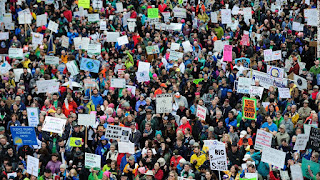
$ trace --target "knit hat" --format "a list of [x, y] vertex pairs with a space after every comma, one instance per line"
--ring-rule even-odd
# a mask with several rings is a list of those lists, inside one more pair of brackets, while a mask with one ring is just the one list
[[155, 135], [156, 137], [159, 133], [161, 137], [162, 135], [162, 134], [161, 130], [156, 130]]

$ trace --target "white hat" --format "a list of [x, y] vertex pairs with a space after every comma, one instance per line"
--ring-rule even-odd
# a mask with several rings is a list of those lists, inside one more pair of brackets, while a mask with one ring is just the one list
[[247, 134], [247, 133], [244, 129], [242, 132], [241, 130], [240, 137], [241, 138], [242, 138], [246, 136]]
[[160, 158], [156, 161], [160, 164], [161, 167], [165, 165], [165, 163], [166, 163], [164, 158]]
[[179, 163], [185, 164], [187, 161], [183, 158], [181, 159], [180, 159]]
[[148, 170], [147, 173], [144, 174], [147, 176], [149, 175], [152, 176], [154, 175], [152, 170]]
[[245, 154], [244, 159], [243, 157], [243, 161], [245, 161], [249, 159], [250, 158], [252, 157], [248, 154]]

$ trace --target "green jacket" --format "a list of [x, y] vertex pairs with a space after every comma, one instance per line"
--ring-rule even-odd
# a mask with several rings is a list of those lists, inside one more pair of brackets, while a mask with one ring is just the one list
[[98, 174], [96, 174], [90, 173], [89, 178], [88, 176], [88, 180], [101, 180], [103, 177], [103, 172], [101, 171], [100, 170]]
[[314, 74], [316, 77], [318, 73], [319, 75], [320, 73], [320, 66], [318, 66], [318, 69], [316, 66], [312, 66], [309, 71], [309, 72]]
[[82, 106], [84, 106], [85, 110], [85, 113], [89, 114], [91, 111], [95, 111], [95, 106], [92, 101], [91, 99], [86, 105], [83, 103], [79, 104]]

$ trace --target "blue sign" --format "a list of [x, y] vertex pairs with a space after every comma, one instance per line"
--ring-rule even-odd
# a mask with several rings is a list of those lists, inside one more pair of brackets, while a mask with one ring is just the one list
[[100, 72], [99, 71], [100, 66], [100, 62], [99, 60], [95, 60], [87, 58], [83, 58], [81, 59], [80, 68], [81, 70], [88, 71], [96, 73]]
[[34, 127], [30, 127], [16, 126], [11, 126], [10, 128], [12, 135], [13, 141], [15, 145], [38, 145], [36, 137], [36, 135]]
[[249, 68], [250, 63], [250, 59], [248, 58], [239, 58], [235, 59], [235, 61], [236, 65], [238, 61], [242, 62], [244, 67]]

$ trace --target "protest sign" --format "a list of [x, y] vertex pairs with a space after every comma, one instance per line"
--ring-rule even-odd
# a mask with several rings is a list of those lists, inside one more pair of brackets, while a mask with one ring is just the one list
[[18, 59], [23, 59], [23, 49], [21, 48], [9, 48], [9, 58]]
[[279, 168], [283, 168], [285, 163], [285, 161], [286, 153], [282, 151], [267, 147], [263, 147], [262, 155], [261, 160], [263, 162], [271, 164], [278, 167]]
[[100, 20], [99, 14], [97, 13], [93, 13], [95, 14], [88, 14], [88, 22], [99, 22]]
[[210, 14], [210, 18], [212, 23], [217, 23], [218, 21], [217, 13], [215, 12], [211, 12]]
[[272, 51], [272, 60], [281, 60], [281, 54], [282, 56], [281, 50], [277, 50], [279, 51]]
[[75, 46], [75, 50], [77, 50], [81, 49], [81, 39], [83, 38], [79, 37], [75, 37], [77, 38], [73, 38], [74, 46]]
[[224, 45], [223, 41], [219, 40], [218, 40], [214, 42], [214, 51], [219, 52], [220, 52], [224, 49]]
[[120, 33], [118, 32], [107, 32], [107, 42], [117, 42], [117, 40], [120, 36]]
[[15, 28], [15, 24], [13, 23], [5, 23], [5, 29], [10, 30], [14, 30]]
[[[250, 86], [250, 91], [249, 92], [250, 96], [257, 97], [255, 96], [259, 96], [260, 100], [262, 97], [262, 96], [264, 88], [262, 87], [254, 86]], [[251, 80], [250, 77], [249, 79]]]
[[29, 107], [25, 108], [27, 109], [28, 125], [31, 127], [37, 127], [37, 126], [39, 123], [39, 108]]
[[130, 32], [134, 32], [135, 31], [136, 23], [136, 19], [130, 18], [126, 21], [128, 21], [128, 28]]
[[107, 27], [107, 21], [103, 19], [100, 19], [100, 30], [102, 31], [107, 30], [106, 25]]
[[224, 45], [223, 54], [223, 61], [231, 62], [232, 60], [232, 45]]
[[37, 33], [32, 33], [34, 32], [31, 33], [32, 37], [32, 44], [35, 46], [42, 45], [43, 38], [43, 34]]
[[85, 153], [85, 168], [90, 168], [88, 169], [95, 168], [99, 168], [100, 170], [101, 166], [101, 156], [99, 155], [94, 154], [90, 153]]
[[250, 90], [251, 81], [253, 81], [249, 78], [239, 77], [237, 91], [238, 93], [249, 94]]
[[228, 24], [232, 23], [231, 16], [231, 10], [229, 9], [221, 9], [221, 18], [222, 24]]
[[284, 69], [278, 67], [267, 65], [267, 74], [268, 74], [276, 78], [283, 78], [284, 76]]
[[58, 30], [59, 25], [53, 21], [50, 20], [48, 25], [48, 29], [51, 30], [51, 31], [56, 33]]
[[13, 143], [16, 145], [36, 145], [38, 144], [37, 141], [34, 127], [16, 126], [10, 126], [10, 130], [12, 135]]
[[250, 46], [250, 41], [249, 34], [244, 34], [242, 37], [241, 42], [240, 40], [241, 45]]
[[87, 50], [90, 42], [90, 38], [84, 37], [82, 37], [81, 40], [80, 44], [79, 49]]
[[297, 31], [303, 31], [304, 24], [301, 24], [297, 22], [293, 22], [292, 25], [292, 30]]
[[120, 142], [122, 141], [118, 142], [118, 145], [119, 153], [124, 153], [135, 154], [134, 143], [128, 142]]
[[123, 25], [124, 27], [128, 25], [128, 19], [130, 18], [130, 14], [132, 13], [128, 12], [124, 14], [122, 20], [123, 21]]
[[78, 0], [78, 7], [83, 7], [85, 9], [89, 9], [90, 7], [90, 0]]
[[289, 88], [278, 88], [279, 98], [291, 98], [290, 92]]
[[290, 180], [290, 178], [288, 172], [289, 171], [281, 170], [280, 171], [280, 176], [282, 180]]
[[123, 142], [127, 142], [129, 141], [129, 137], [131, 133], [131, 128], [123, 127], [115, 125], [108, 125], [106, 129], [105, 137], [107, 138], [116, 140], [121, 139], [119, 140]]
[[10, 13], [4, 13], [3, 16], [3, 21], [5, 24], [8, 23], [12, 23], [12, 14]]
[[126, 84], [126, 80], [122, 78], [112, 78], [111, 81], [111, 87], [118, 88], [125, 88]]
[[207, 114], [206, 109], [206, 108], [199, 105], [197, 105], [196, 117], [197, 117], [201, 120], [205, 120], [206, 118], [206, 112]]
[[2, 75], [8, 73], [10, 69], [12, 69], [11, 65], [6, 61], [4, 61], [0, 66], [0, 72]]
[[53, 56], [47, 56], [46, 54], [45, 59], [45, 64], [54, 65], [59, 65], [59, 57]]
[[303, 90], [307, 89], [307, 80], [295, 74], [294, 75], [294, 84], [296, 85], [299, 90]]
[[88, 55], [96, 55], [96, 56], [101, 54], [101, 44], [100, 43], [98, 44], [89, 44], [88, 46], [88, 50], [87, 51]]
[[129, 43], [127, 35], [123, 36], [117, 38], [118, 45], [120, 45], [121, 46]]
[[62, 119], [49, 116], [46, 116], [45, 120], [42, 127], [42, 131], [52, 132], [54, 133], [61, 134], [63, 133], [66, 122], [66, 119]]
[[79, 70], [75, 60], [67, 62], [66, 66], [67, 66], [68, 71], [70, 72], [72, 76], [74, 76], [78, 74], [79, 74]]
[[70, 137], [70, 146], [73, 147], [81, 147], [82, 146], [81, 142], [82, 144], [82, 138], [74, 137]]
[[123, 6], [122, 2], [118, 2], [117, 4], [116, 2], [116, 10], [119, 12], [123, 12]]
[[9, 32], [0, 32], [0, 40], [5, 40], [9, 39]]
[[264, 61], [272, 61], [272, 49], [267, 49], [263, 51], [264, 53]]
[[186, 18], [186, 9], [184, 8], [179, 8], [175, 7], [173, 10], [174, 14], [174, 17], [181, 18]]
[[167, 29], [167, 25], [165, 23], [158, 22], [154, 23], [155, 25], [155, 29], [160, 30], [166, 30]]
[[[13, 70], [15, 77], [15, 82], [19, 82], [21, 74], [23, 73], [23, 69], [21, 68], [16, 68], [18, 69], [13, 69]], [[30, 73], [31, 73], [31, 70], [30, 69], [26, 70]]]
[[271, 147], [272, 138], [273, 136], [272, 134], [267, 132], [263, 130], [258, 129], [257, 132], [255, 144], [254, 149], [258, 150], [262, 150], [265, 147]]
[[290, 165], [291, 175], [292, 179], [295, 180], [303, 180], [302, 170], [300, 165], [298, 164], [293, 164], [295, 165]]
[[36, 21], [36, 25], [37, 27], [44, 26], [47, 24], [47, 14], [43, 14], [41, 15], [37, 15]]
[[174, 51], [175, 50], [179, 50], [180, 46], [180, 44], [176, 43], [171, 43], [171, 48], [169, 49]]
[[301, 167], [303, 176], [304, 177], [308, 179], [312, 179], [312, 178], [309, 173], [308, 168], [309, 164], [310, 165], [310, 169], [313, 175], [316, 175], [319, 171], [320, 173], [320, 164], [304, 158], [302, 159], [302, 163]]
[[100, 0], [93, 0], [92, 2], [92, 6], [93, 8], [98, 10], [102, 9], [103, 5], [103, 2]]
[[170, 60], [177, 61], [179, 59], [183, 59], [183, 56], [184, 54], [180, 52], [174, 51], [171, 50], [170, 53], [169, 58], [169, 62]]
[[172, 94], [158, 94], [156, 97], [156, 113], [170, 113], [172, 110]]
[[59, 91], [59, 87], [60, 83], [55, 80], [38, 80], [40, 81], [36, 81], [37, 89], [39, 90], [36, 92], [41, 93], [54, 93]]
[[136, 74], [137, 81], [139, 82], [143, 82], [150, 81], [150, 79], [149, 72], [145, 71], [141, 71], [143, 72], [138, 72], [134, 73]]
[[298, 134], [296, 139], [295, 146], [294, 144], [293, 150], [305, 150], [307, 143], [309, 139], [309, 135], [307, 134]]
[[139, 62], [138, 68], [138, 72], [145, 72], [145, 71], [149, 72], [150, 67], [150, 63], [148, 62]]
[[78, 125], [90, 126], [94, 126], [96, 122], [96, 115], [94, 114], [78, 114]]
[[250, 22], [248, 21], [252, 19], [252, 12], [251, 7], [246, 7], [248, 8], [244, 8], [243, 11], [244, 19], [247, 24]]
[[314, 150], [319, 152], [320, 150], [320, 129], [313, 127], [312, 126], [310, 131], [309, 138], [309, 142], [308, 147], [309, 147]]
[[242, 102], [243, 100], [243, 116], [244, 118], [252, 120], [256, 120], [256, 99], [254, 99], [243, 97]]
[[61, 39], [61, 46], [67, 48], [69, 47], [69, 37], [63, 35]]
[[99, 60], [95, 60], [87, 58], [81, 58], [80, 69], [86, 71], [97, 73], [99, 72], [100, 65], [100, 61]]
[[156, 54], [160, 53], [160, 51], [158, 45], [154, 45], [152, 46], [147, 46], [146, 49], [148, 55], [152, 54]]
[[148, 8], [147, 14], [148, 12], [148, 18], [151, 18], [149, 19], [154, 18], [158, 18], [158, 12], [159, 12], [158, 8]]
[[96, 81], [93, 79], [84, 79], [85, 88], [86, 87], [95, 87], [96, 85]]
[[31, 24], [32, 18], [31, 14], [29, 9], [24, 9], [26, 10], [19, 11], [18, 14], [19, 24]]
[[182, 24], [180, 23], [169, 23], [171, 24], [167, 25], [167, 30], [176, 31], [181, 31], [182, 27]]
[[229, 169], [227, 167], [227, 162], [225, 145], [222, 143], [216, 140], [210, 140], [208, 144], [207, 145], [209, 149], [209, 157], [211, 170], [215, 170], [222, 171]]
[[276, 78], [269, 75], [269, 74], [254, 70], [252, 70], [252, 84], [254, 84], [255, 80], [259, 80], [261, 86], [265, 87], [263, 88], [269, 89], [270, 86], [283, 87], [281, 88], [287, 87], [287, 79], [285, 78]]
[[188, 52], [192, 52], [193, 50], [192, 45], [191, 45], [189, 40], [187, 41], [182, 42], [182, 45], [184, 49], [184, 53]]
[[35, 176], [38, 177], [39, 163], [39, 159], [29, 155], [27, 157], [27, 173]]
[[307, 23], [307, 25], [312, 26], [317, 26], [318, 18], [318, 10], [315, 8], [311, 9], [304, 9], [305, 16]]
[[169, 20], [170, 16], [170, 12], [161, 12], [161, 13], [164, 18], [164, 22], [168, 22], [166, 21]]

